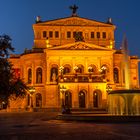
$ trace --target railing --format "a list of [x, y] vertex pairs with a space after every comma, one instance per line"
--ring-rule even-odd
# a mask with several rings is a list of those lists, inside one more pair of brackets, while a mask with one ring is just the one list
[[104, 75], [99, 74], [101, 75], [86, 74], [64, 74], [66, 75], [61, 76], [63, 75], [60, 76], [58, 81], [61, 82], [69, 82], [67, 83], [76, 82], [80, 82], [84, 83], [91, 82], [104, 82], [105, 80]]

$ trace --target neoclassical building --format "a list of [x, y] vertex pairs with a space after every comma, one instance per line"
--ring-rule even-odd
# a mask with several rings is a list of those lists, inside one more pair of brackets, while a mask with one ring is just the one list
[[[15, 72], [16, 76], [20, 76], [24, 81], [31, 88], [27, 93], [27, 97], [23, 99], [19, 99], [15, 101], [10, 101], [10, 108], [13, 109], [19, 108], [24, 109], [31, 107], [35, 109], [50, 109], [59, 108], [63, 105], [67, 106], [73, 109], [106, 109], [107, 107], [108, 93], [111, 91], [109, 90], [124, 89], [125, 87], [124, 62], [123, 51], [122, 49], [115, 49], [115, 39], [114, 34], [116, 27], [112, 22], [111, 18], [104, 22], [100, 22], [98, 21], [80, 17], [76, 13], [76, 9], [72, 6], [72, 15], [69, 17], [56, 19], [54, 20], [41, 21], [40, 17], [37, 17], [36, 22], [33, 26], [34, 36], [34, 44], [31, 50], [26, 49], [22, 54], [18, 55], [11, 55], [10, 60], [12, 62]], [[128, 56], [129, 63], [130, 87], [133, 88], [139, 88], [138, 65], [138, 56]]]

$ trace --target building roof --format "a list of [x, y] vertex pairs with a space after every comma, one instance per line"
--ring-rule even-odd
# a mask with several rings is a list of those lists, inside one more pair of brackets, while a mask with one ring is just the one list
[[35, 24], [33, 25], [40, 26], [46, 25], [61, 26], [66, 26], [64, 25], [71, 26], [95, 26], [110, 27], [114, 27], [115, 30], [116, 26], [110, 23], [106, 22], [102, 22], [90, 19], [77, 16], [69, 16], [71, 17], [60, 18], [52, 20], [42, 21], [38, 22]]

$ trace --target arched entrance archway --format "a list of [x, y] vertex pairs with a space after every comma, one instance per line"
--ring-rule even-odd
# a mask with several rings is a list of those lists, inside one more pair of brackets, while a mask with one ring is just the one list
[[95, 90], [93, 93], [93, 106], [94, 108], [98, 108], [101, 107], [101, 106], [102, 102], [101, 104], [102, 100], [102, 94], [100, 90]]
[[79, 108], [85, 108], [86, 106], [85, 101], [86, 95], [86, 91], [82, 90], [79, 92]]
[[65, 94], [65, 106], [71, 108], [72, 106], [72, 95], [70, 91], [66, 91]]

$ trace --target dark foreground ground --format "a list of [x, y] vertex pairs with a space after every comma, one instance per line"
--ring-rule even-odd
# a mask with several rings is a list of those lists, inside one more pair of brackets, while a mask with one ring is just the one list
[[67, 121], [57, 120], [55, 119], [58, 113], [56, 112], [46, 113], [39, 113], [35, 112], [33, 113], [0, 113], [0, 140], [140, 140], [140, 122], [134, 123], [107, 123], [85, 122]]

